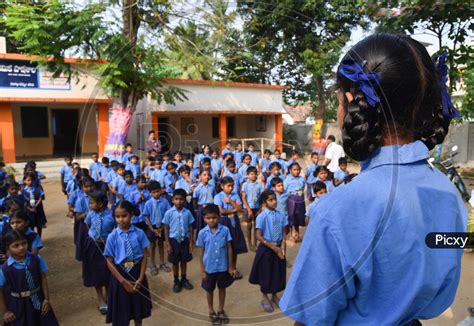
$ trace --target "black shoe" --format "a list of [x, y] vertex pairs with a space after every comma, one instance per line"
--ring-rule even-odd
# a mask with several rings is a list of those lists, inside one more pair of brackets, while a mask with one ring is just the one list
[[192, 284], [185, 278], [184, 277], [181, 281], [181, 285], [186, 289], [188, 290], [192, 290], [194, 288]]
[[175, 280], [174, 283], [173, 290], [176, 294], [177, 293], [181, 292], [182, 288], [182, 285], [180, 281], [179, 280]]

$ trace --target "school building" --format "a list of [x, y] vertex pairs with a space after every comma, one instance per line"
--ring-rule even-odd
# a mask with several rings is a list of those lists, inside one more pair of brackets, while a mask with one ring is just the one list
[[[3, 161], [11, 163], [28, 159], [47, 159], [71, 154], [77, 157], [99, 151], [100, 156], [104, 151], [109, 129], [109, 109], [113, 101], [98, 86], [98, 77], [91, 72], [90, 65], [99, 63], [76, 59], [65, 59], [70, 71], [75, 73], [52, 77], [52, 74], [38, 67], [29, 56], [18, 54], [0, 53], [0, 153]], [[144, 150], [146, 140], [150, 129], [158, 130], [159, 137], [165, 150], [190, 152], [204, 144], [220, 147], [229, 139], [251, 141], [259, 147], [272, 148], [281, 147], [283, 136], [282, 114], [284, 114], [282, 94], [283, 86], [230, 82], [219, 82], [172, 79], [166, 79], [165, 83], [183, 89], [187, 99], [173, 105], [158, 103], [150, 98], [144, 98], [139, 103], [129, 131], [128, 140], [137, 150]]]

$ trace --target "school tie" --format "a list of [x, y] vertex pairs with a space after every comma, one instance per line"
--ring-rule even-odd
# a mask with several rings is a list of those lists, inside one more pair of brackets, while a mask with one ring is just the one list
[[96, 238], [96, 240], [101, 240], [102, 228], [103, 220], [102, 213], [100, 213], [97, 220], [95, 224]]
[[[26, 263], [25, 264], [25, 274], [29, 290], [30, 291], [34, 291], [37, 287], [35, 283], [32, 275]], [[35, 293], [30, 296], [32, 303], [33, 306], [35, 310], [40, 310], [41, 308], [41, 302], [37, 293]]]
[[254, 183], [256, 184], [251, 187], [251, 194], [250, 198], [251, 204], [254, 204], [257, 200], [257, 188], [256, 183]]
[[213, 203], [213, 198], [210, 190], [209, 187], [206, 186], [207, 203], [208, 204]]
[[180, 242], [183, 240], [184, 236], [184, 230], [182, 218], [182, 214], [181, 211], [178, 215], [178, 228], [177, 237], [177, 241]]
[[276, 212], [274, 211], [271, 212], [272, 220], [272, 225], [271, 240], [276, 243], [279, 239], [279, 235], [281, 230], [277, 220]]
[[[133, 252], [128, 232], [125, 232], [125, 246], [127, 258], [126, 259], [127, 262], [133, 262]], [[133, 267], [133, 264], [131, 264], [131, 266], [125, 268], [126, 272], [130, 272]]]
[[[161, 224], [161, 212], [159, 208], [159, 201], [155, 201], [154, 204], [154, 215], [156, 219], [157, 222], [159, 220]], [[155, 225], [158, 227], [159, 227], [159, 225]]]

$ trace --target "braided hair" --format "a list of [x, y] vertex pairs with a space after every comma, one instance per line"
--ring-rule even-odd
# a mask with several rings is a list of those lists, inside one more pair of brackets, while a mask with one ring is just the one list
[[380, 78], [380, 83], [373, 86], [381, 101], [373, 107], [369, 104], [366, 97], [356, 83], [339, 74], [337, 80], [340, 90], [345, 93], [350, 92], [355, 97], [348, 105], [343, 120], [342, 133], [343, 147], [346, 153], [354, 159], [361, 161], [367, 159], [371, 153], [384, 144], [384, 137], [391, 135], [397, 137], [406, 137], [414, 140], [420, 140], [431, 150], [437, 144], [442, 143], [448, 131], [450, 120], [442, 116], [441, 88], [438, 73], [426, 49], [422, 44], [408, 36], [386, 33], [376, 33], [357, 43], [344, 57], [342, 61], [349, 59], [357, 62], [368, 72], [377, 73]]

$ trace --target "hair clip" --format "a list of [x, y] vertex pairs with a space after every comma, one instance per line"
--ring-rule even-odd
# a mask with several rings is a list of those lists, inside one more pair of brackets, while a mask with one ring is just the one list
[[[376, 93], [373, 84], [380, 84], [380, 78], [378, 74], [374, 72], [365, 72], [362, 66], [358, 63], [351, 59], [348, 59], [341, 62], [337, 73], [356, 83], [359, 87], [360, 90], [364, 93], [368, 103], [372, 107], [376, 107], [379, 102], [380, 104], [380, 99]], [[364, 59], [363, 65], [365, 66], [368, 62]]]
[[452, 102], [451, 97], [448, 92], [446, 86], [447, 76], [448, 72], [448, 68], [446, 64], [447, 53], [443, 53], [433, 58], [440, 80], [441, 87], [442, 105], [442, 113], [444, 117], [449, 119], [456, 118], [461, 118], [462, 116]]

